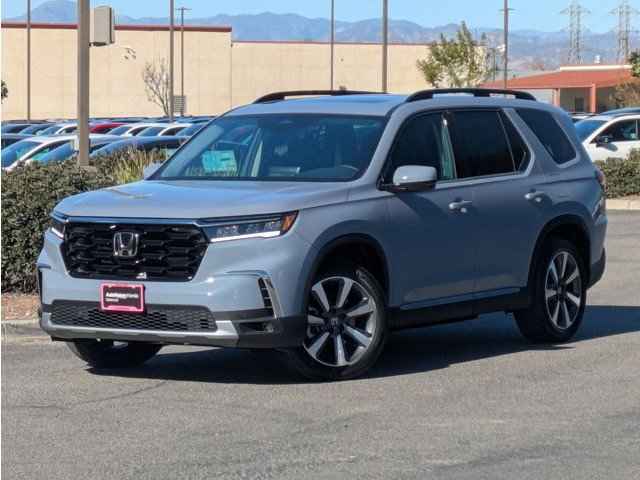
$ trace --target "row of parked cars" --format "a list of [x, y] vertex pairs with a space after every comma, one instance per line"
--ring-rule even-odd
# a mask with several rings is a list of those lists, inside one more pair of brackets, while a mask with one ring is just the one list
[[[94, 158], [126, 150], [134, 150], [145, 151], [158, 150], [167, 158], [186, 140], [203, 127], [212, 117], [184, 117], [170, 123], [167, 119], [130, 118], [124, 119], [95, 119], [90, 122], [90, 155]], [[76, 154], [76, 138], [77, 122], [50, 122], [24, 123], [8, 122], [1, 125], [1, 144], [2, 148], [1, 159], [3, 170], [10, 171], [20, 165], [35, 162], [47, 163], [53, 161], [62, 161], [70, 158]]]

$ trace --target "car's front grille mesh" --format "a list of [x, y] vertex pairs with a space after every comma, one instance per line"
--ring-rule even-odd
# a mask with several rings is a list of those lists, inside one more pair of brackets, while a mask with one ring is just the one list
[[193, 306], [147, 305], [145, 313], [102, 312], [97, 302], [61, 301], [53, 301], [51, 313], [51, 322], [55, 325], [96, 328], [156, 331], [195, 332], [212, 332], [216, 330], [215, 320], [211, 312], [205, 307]]
[[[65, 240], [62, 247], [62, 251], [66, 266], [71, 276], [79, 278], [120, 279], [133, 279], [157, 281], [188, 281], [194, 277], [206, 250], [208, 242], [202, 230], [194, 225], [162, 225], [94, 223], [76, 222], [67, 224], [65, 230]], [[139, 234], [138, 252], [131, 259], [114, 256], [114, 236], [118, 231]]]

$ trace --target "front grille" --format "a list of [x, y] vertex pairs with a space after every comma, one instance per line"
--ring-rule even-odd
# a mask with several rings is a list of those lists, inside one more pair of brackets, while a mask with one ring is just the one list
[[[193, 225], [160, 225], [93, 223], [76, 222], [67, 224], [65, 230], [65, 240], [62, 247], [62, 252], [66, 267], [71, 276], [79, 278], [108, 279], [132, 279], [156, 281], [189, 281], [194, 277], [206, 250], [208, 242], [201, 229]], [[114, 236], [118, 231], [139, 234], [139, 241], [136, 255], [130, 258], [114, 256]]]
[[216, 330], [215, 320], [211, 312], [205, 307], [191, 306], [147, 305], [145, 313], [102, 312], [99, 308], [99, 304], [92, 302], [64, 301], [54, 301], [51, 308], [51, 322], [56, 325], [113, 329], [146, 330], [185, 332], [212, 332]]

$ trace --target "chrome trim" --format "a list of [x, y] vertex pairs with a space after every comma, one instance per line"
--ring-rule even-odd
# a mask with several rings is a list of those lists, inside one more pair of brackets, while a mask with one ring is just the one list
[[264, 282], [269, 294], [271, 298], [273, 312], [275, 318], [279, 318], [283, 317], [283, 313], [277, 292], [269, 275], [267, 272], [259, 270], [252, 270], [250, 271], [233, 271], [225, 272], [226, 275], [233, 275], [250, 276], [256, 278], [256, 280], [260, 279]]

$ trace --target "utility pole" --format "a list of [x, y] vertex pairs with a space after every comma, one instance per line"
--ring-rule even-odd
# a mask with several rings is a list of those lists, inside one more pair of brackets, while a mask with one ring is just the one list
[[617, 61], [622, 64], [627, 62], [631, 53], [630, 40], [631, 30], [632, 32], [631, 21], [633, 16], [638, 15], [639, 11], [634, 8], [630, 5], [628, 0], [622, 0], [617, 8], [613, 9], [610, 13], [618, 17], [617, 36], [617, 42], [618, 46], [617, 51]]
[[590, 13], [590, 11], [579, 4], [578, 0], [572, 0], [570, 6], [559, 13], [569, 16], [569, 24], [570, 45], [567, 57], [568, 63], [573, 64], [578, 64], [582, 63], [582, 34], [583, 16]]
[[90, 82], [90, 0], [77, 0], [77, 17], [78, 21], [77, 28], [77, 124], [78, 146], [78, 164], [81, 166], [89, 166], [89, 124], [90, 98], [89, 94]]
[[331, 0], [331, 17], [330, 48], [330, 90], [334, 90], [334, 60], [335, 38], [335, 0]]
[[506, 89], [508, 88], [508, 79], [509, 47], [509, 17], [510, 11], [509, 4], [508, 0], [504, 0], [503, 15], [504, 13], [504, 35], [503, 39], [504, 45], [503, 68], [503, 88]]
[[27, 110], [26, 115], [27, 119], [27, 123], [31, 121], [31, 0], [27, 0], [27, 23], [26, 27], [27, 31], [27, 47], [26, 84]]
[[179, 10], [181, 15], [181, 97], [182, 101], [181, 108], [181, 116], [185, 116], [185, 108], [184, 79], [184, 15], [185, 11], [189, 11], [192, 9], [185, 7], [180, 7], [176, 9]]
[[382, 91], [387, 94], [388, 88], [388, 0], [383, 0], [383, 34], [382, 69]]
[[174, 47], [174, 12], [175, 14], [174, 0], [170, 0], [170, 46], [169, 71], [169, 121], [173, 123], [174, 115]]

